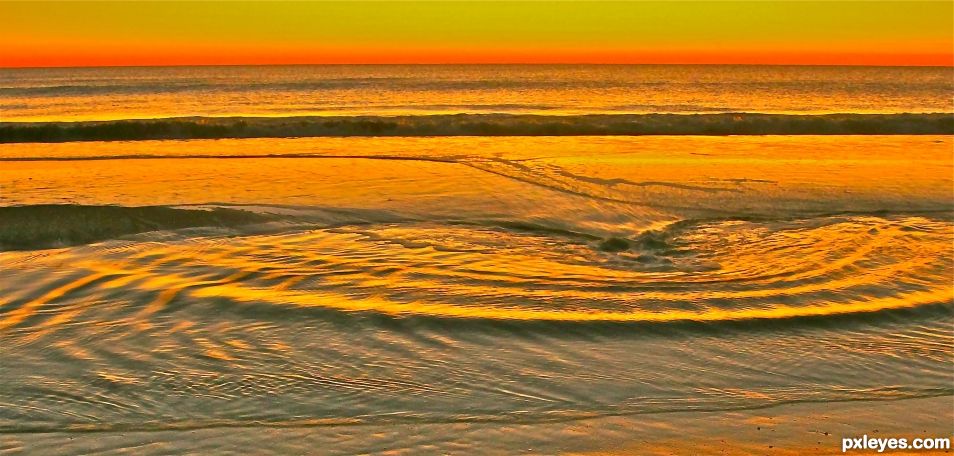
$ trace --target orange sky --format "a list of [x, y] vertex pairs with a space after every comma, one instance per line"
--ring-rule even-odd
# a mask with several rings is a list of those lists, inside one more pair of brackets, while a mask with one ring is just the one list
[[359, 63], [731, 63], [778, 64], [935, 65], [954, 65], [954, 2], [684, 2], [263, 2], [0, 3], [1, 31], [0, 67], [143, 65]]

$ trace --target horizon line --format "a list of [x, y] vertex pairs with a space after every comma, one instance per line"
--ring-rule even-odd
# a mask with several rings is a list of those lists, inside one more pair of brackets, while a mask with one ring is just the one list
[[828, 63], [736, 63], [728, 62], [724, 63], [702, 62], [663, 63], [643, 62], [626, 63], [614, 62], [597, 63], [593, 62], [482, 62], [403, 62], [399, 63], [377, 62], [358, 63], [354, 62], [329, 62], [325, 63], [234, 63], [184, 64], [76, 65], [7, 66], [0, 64], [0, 70], [63, 69], [147, 68], [208, 67], [277, 67], [300, 66], [518, 66], [674, 66], [754, 66], [781, 67], [857, 67], [880, 68], [954, 68], [954, 61], [946, 65], [920, 64], [881, 64], [847, 63], [838, 64]]

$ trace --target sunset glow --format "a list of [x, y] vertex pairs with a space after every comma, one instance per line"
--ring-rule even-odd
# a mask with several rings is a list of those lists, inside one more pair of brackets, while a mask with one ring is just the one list
[[954, 61], [954, 7], [951, 2], [653, 2], [610, 3], [530, 2], [343, 2], [312, 3], [264, 2], [211, 3], [153, 2], [122, 3], [72, 2], [64, 3], [5, 3], [0, 6], [4, 25], [0, 33], [5, 49], [0, 55], [0, 67], [360, 63], [719, 63], [764, 64], [949, 65]]

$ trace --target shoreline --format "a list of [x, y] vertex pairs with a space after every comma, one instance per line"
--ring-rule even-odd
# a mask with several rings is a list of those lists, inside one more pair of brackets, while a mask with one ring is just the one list
[[[150, 447], [158, 453], [189, 453], [212, 447], [222, 451], [239, 451], [253, 447], [261, 451], [287, 452], [320, 450], [329, 454], [350, 454], [349, 443], [376, 449], [379, 454], [456, 454], [452, 449], [459, 444], [463, 453], [556, 454], [579, 456], [651, 455], [738, 455], [759, 454], [782, 455], [817, 454], [841, 454], [841, 439], [862, 437], [885, 438], [950, 437], [954, 420], [954, 395], [925, 398], [786, 404], [757, 409], [713, 412], [671, 412], [610, 417], [598, 417], [566, 422], [528, 424], [470, 423], [433, 423], [275, 428], [271, 427], [211, 428], [183, 430], [77, 433], [63, 432], [41, 433], [6, 433], [2, 450], [74, 453], [87, 451], [104, 452], [134, 449], [144, 455]], [[949, 454], [953, 451], [888, 451], [883, 454], [915, 455]], [[844, 454], [877, 454], [875, 450], [856, 450]]]

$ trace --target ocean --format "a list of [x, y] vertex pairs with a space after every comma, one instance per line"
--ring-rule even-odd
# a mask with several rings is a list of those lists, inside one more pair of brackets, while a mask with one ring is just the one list
[[932, 67], [842, 67], [682, 65], [348, 65], [306, 66], [157, 67], [37, 69], [0, 69], [0, 106], [4, 121], [66, 121], [136, 119], [193, 116], [238, 116], [371, 115], [494, 113], [561, 115], [583, 114], [753, 112], [790, 114], [951, 112], [952, 69]]
[[[720, 439], [727, 447], [764, 449], [751, 427], [770, 428], [762, 411], [819, 406], [905, 435], [949, 428], [954, 392], [954, 196], [954, 68], [715, 66], [397, 66], [184, 67], [0, 70], [0, 452], [44, 452], [410, 454], [607, 454], [612, 449], [644, 455], [659, 441]], [[812, 445], [841, 449], [830, 422], [778, 437], [803, 450]]]

